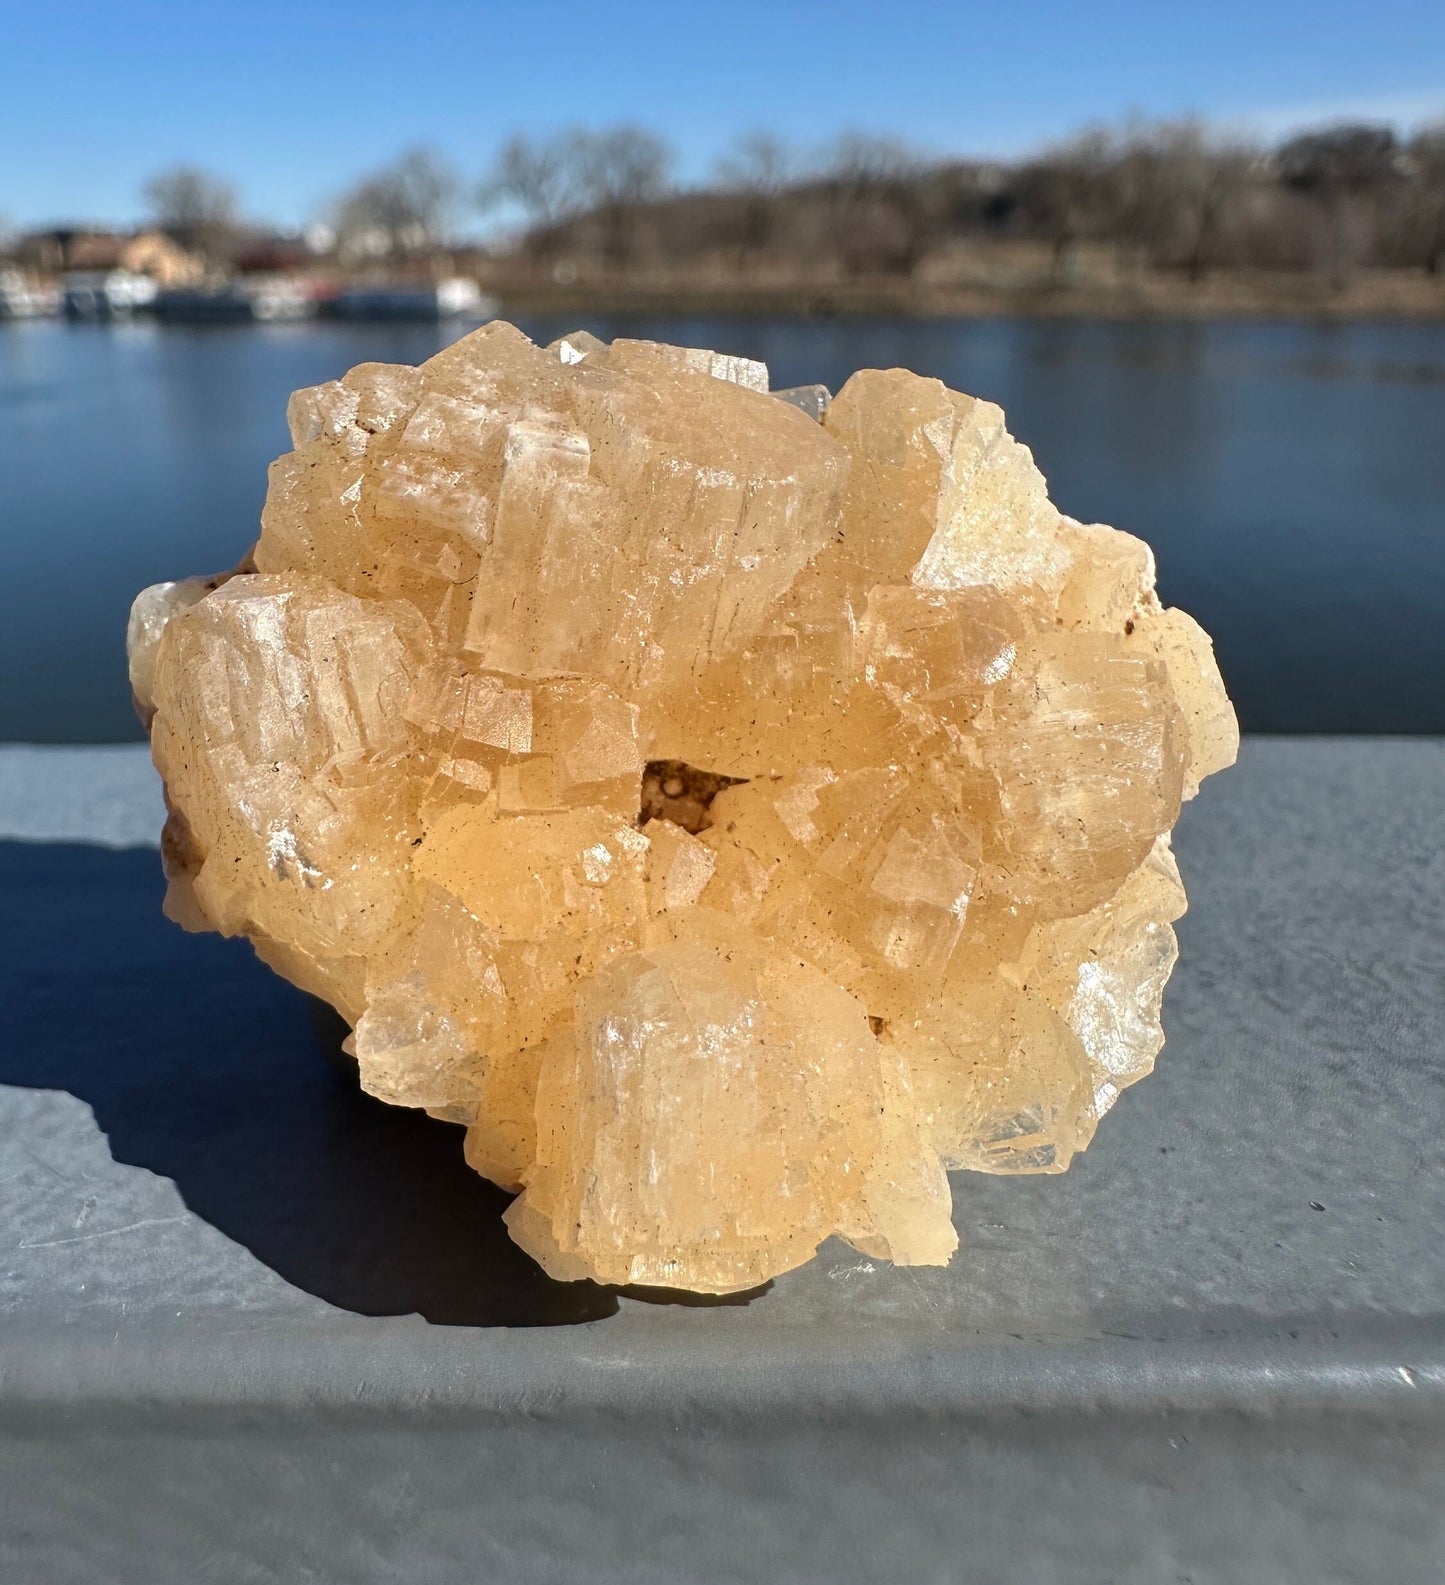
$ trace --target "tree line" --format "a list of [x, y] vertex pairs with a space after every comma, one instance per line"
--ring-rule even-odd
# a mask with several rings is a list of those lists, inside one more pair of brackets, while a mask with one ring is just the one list
[[[632, 125], [509, 138], [481, 180], [468, 180], [434, 150], [418, 146], [355, 183], [325, 210], [328, 242], [343, 263], [414, 261], [452, 246], [469, 213], [506, 228], [490, 250], [541, 272], [581, 266], [616, 273], [707, 265], [716, 270], [912, 276], [939, 252], [989, 238], [1034, 243], [1063, 276], [1090, 246], [1108, 246], [1121, 270], [1175, 271], [1197, 280], [1217, 271], [1315, 269], [1343, 285], [1357, 267], [1380, 266], [1445, 274], [1445, 122], [1404, 136], [1385, 124], [1347, 122], [1304, 131], [1271, 145], [1223, 136], [1195, 121], [1093, 129], [1016, 162], [926, 156], [897, 139], [850, 133], [811, 157], [764, 131], [741, 137], [703, 183], [678, 184], [675, 152], [657, 133]], [[183, 166], [157, 175], [144, 190], [154, 223], [219, 266], [233, 256], [246, 231], [234, 185], [211, 173]]]

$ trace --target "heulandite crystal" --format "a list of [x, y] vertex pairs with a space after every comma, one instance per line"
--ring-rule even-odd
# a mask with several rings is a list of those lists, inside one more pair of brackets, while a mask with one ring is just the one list
[[1236, 755], [1237, 727], [1202, 629], [1155, 599], [1152, 552], [1137, 538], [1061, 516], [997, 407], [901, 370], [859, 372], [827, 407], [817, 387], [779, 401], [760, 364], [707, 352], [574, 334], [546, 349], [496, 322], [416, 368], [371, 364], [291, 399], [292, 451], [273, 465], [260, 542], [236, 575], [145, 590], [131, 616], [131, 676], [168, 792], [167, 911], [186, 927], [247, 935], [266, 963], [343, 1013], [367, 1090], [465, 1126], [470, 1164], [519, 1195], [507, 1215], [514, 1237], [553, 1275], [721, 1292], [745, 1288], [805, 1261], [830, 1234], [896, 1263], [942, 1264], [956, 1247], [946, 1169], [1061, 1171], [1160, 1048], [1159, 1007], [1184, 898], [1167, 837], [1183, 798]]

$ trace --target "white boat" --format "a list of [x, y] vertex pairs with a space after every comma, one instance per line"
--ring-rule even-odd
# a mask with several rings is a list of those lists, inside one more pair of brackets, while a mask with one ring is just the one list
[[270, 323], [302, 320], [315, 314], [315, 300], [299, 284], [287, 278], [224, 283], [216, 286], [178, 289], [159, 293], [154, 306], [158, 318], [174, 323]]
[[0, 321], [54, 316], [60, 312], [60, 294], [57, 289], [33, 284], [19, 270], [0, 270]]
[[251, 299], [253, 316], [257, 322], [279, 322], [301, 320], [315, 316], [317, 306], [315, 297], [288, 279], [254, 283], [246, 288]]
[[126, 317], [136, 310], [150, 307], [157, 298], [157, 285], [150, 277], [123, 270], [106, 271], [78, 271], [68, 273], [61, 278], [61, 296], [63, 311], [69, 319], [103, 321]]
[[459, 317], [481, 319], [491, 317], [496, 311], [496, 303], [483, 295], [475, 281], [465, 277], [456, 277], [425, 285], [346, 288], [330, 300], [327, 306], [333, 316], [344, 319], [415, 320], [432, 321]]

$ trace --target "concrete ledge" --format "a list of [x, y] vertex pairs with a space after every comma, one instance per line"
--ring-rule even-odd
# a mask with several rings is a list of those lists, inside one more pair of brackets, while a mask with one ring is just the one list
[[0, 1315], [0, 1578], [27, 1582], [219, 1580], [764, 1581], [1321, 1582], [1436, 1581], [1445, 1547], [1445, 1204], [1445, 744], [1429, 740], [1256, 740], [1186, 813], [1176, 846], [1191, 895], [1159, 1072], [1125, 1095], [1087, 1154], [1062, 1179], [955, 1178], [961, 1252], [948, 1271], [893, 1271], [836, 1246], [747, 1304], [649, 1304], [590, 1285], [552, 1285], [510, 1244], [498, 1219], [506, 1199], [461, 1167], [455, 1131], [356, 1095], [319, 1059], [301, 999], [235, 943], [183, 936], [158, 915], [158, 793], [143, 749], [0, 749]]

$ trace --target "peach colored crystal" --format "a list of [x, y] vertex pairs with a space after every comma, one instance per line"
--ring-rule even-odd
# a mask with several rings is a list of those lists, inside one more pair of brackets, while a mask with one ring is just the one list
[[169, 798], [167, 911], [187, 927], [247, 935], [267, 964], [342, 1012], [367, 1090], [464, 1126], [470, 1164], [519, 1195], [507, 1215], [514, 1237], [553, 1275], [721, 1292], [749, 1287], [802, 1262], [831, 1234], [898, 1264], [943, 1264], [956, 1246], [946, 1171], [1059, 1172], [1161, 1047], [1159, 1008], [1184, 899], [1168, 841], [1183, 798], [1235, 756], [1238, 732], [1204, 632], [1155, 598], [1153, 555], [1139, 539], [1061, 516], [997, 407], [901, 370], [855, 374], [821, 418], [769, 394], [763, 365], [701, 351], [573, 335], [545, 350], [497, 322], [414, 368], [370, 363], [290, 401], [293, 450], [273, 465], [259, 544], [234, 576], [147, 589], [131, 617], [131, 675]]

